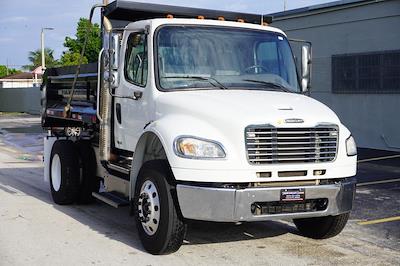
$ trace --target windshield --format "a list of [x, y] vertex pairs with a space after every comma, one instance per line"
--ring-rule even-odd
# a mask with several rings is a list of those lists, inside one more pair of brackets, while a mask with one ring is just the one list
[[299, 92], [299, 88], [293, 56], [287, 39], [278, 33], [256, 30], [203, 26], [165, 26], [159, 29], [156, 42], [157, 46], [158, 85], [164, 90], [195, 89], [260, 89]]

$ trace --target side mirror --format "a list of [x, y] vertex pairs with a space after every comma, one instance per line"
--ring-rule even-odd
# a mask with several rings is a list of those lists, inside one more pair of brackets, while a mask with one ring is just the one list
[[119, 66], [119, 60], [120, 42], [120, 35], [118, 34], [116, 34], [112, 36], [112, 40], [111, 49], [110, 53], [112, 54], [112, 68], [113, 70], [117, 70]]
[[309, 43], [304, 45], [303, 45], [301, 49], [301, 88], [303, 92], [308, 92], [311, 86], [311, 44]]
[[110, 78], [111, 86], [112, 88], [118, 87], [119, 82], [118, 71], [120, 55], [119, 50], [120, 52], [120, 34], [114, 32], [111, 36], [109, 51], [110, 69], [110, 74], [111, 80]]
[[104, 61], [104, 79], [109, 82], [112, 88], [118, 87], [119, 82], [118, 71], [120, 56], [120, 52], [121, 34], [112, 30], [111, 32], [105, 32], [103, 41], [105, 49], [104, 50], [103, 63]]

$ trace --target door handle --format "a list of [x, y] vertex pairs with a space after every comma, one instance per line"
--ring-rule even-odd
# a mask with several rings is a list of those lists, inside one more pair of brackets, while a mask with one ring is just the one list
[[122, 120], [121, 113], [121, 107], [120, 103], [116, 103], [116, 115], [118, 123], [121, 124]]
[[133, 100], [138, 100], [142, 97], [143, 93], [144, 92], [138, 91], [134, 91], [133, 94], [133, 98], [132, 96]]

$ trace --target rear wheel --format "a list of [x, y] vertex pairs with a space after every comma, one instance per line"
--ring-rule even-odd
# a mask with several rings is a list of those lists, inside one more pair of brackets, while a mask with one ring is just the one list
[[325, 239], [333, 237], [339, 234], [344, 228], [348, 220], [350, 213], [345, 213], [339, 215], [333, 216], [319, 217], [299, 219], [294, 219], [293, 221], [297, 228], [304, 236], [316, 239]]
[[100, 185], [100, 179], [96, 175], [96, 159], [94, 151], [89, 141], [81, 140], [76, 142], [76, 147], [79, 155], [80, 161], [81, 172], [80, 173], [80, 181], [78, 197], [78, 202], [84, 204], [89, 203], [93, 201], [92, 192], [98, 192]]
[[178, 250], [182, 244], [186, 229], [184, 222], [179, 212], [179, 208], [174, 194], [174, 186], [167, 181], [171, 180], [172, 174], [167, 162], [162, 160], [156, 160], [145, 163], [141, 169], [138, 178], [136, 186], [134, 205], [135, 209], [135, 217], [138, 234], [145, 249], [152, 254], [166, 254], [174, 252]]
[[51, 154], [50, 165], [50, 185], [52, 197], [55, 203], [62, 205], [74, 203], [77, 199], [79, 187], [79, 163], [77, 151], [76, 152], [75, 147], [71, 141], [63, 140], [59, 140], [54, 143]]

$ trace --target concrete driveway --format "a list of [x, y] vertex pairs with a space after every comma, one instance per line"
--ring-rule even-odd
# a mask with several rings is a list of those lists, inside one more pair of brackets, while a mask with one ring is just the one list
[[[358, 178], [359, 185], [353, 213], [349, 222], [344, 231], [338, 237], [320, 241], [305, 238], [299, 235], [292, 223], [287, 221], [271, 222], [245, 223], [241, 225], [199, 222], [189, 224], [185, 243], [177, 253], [165, 256], [153, 256], [146, 253], [141, 246], [132, 217], [128, 216], [128, 208], [115, 209], [100, 202], [89, 205], [58, 206], [53, 203], [49, 190], [49, 185], [43, 181], [43, 166], [40, 160], [41, 150], [39, 119], [35, 117], [0, 117], [0, 265], [88, 265], [92, 264], [109, 265], [283, 265], [400, 265], [400, 189], [400, 168], [395, 164], [381, 164], [384, 160], [368, 161], [361, 163]], [[400, 160], [396, 157], [387, 160]]]

